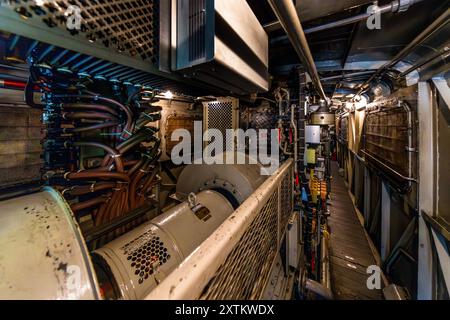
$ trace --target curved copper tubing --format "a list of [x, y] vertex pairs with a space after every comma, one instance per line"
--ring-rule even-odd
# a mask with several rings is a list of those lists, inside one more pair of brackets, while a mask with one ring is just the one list
[[82, 171], [80, 172], [72, 172], [65, 175], [66, 179], [71, 180], [82, 180], [103, 179], [108, 180], [112, 179], [117, 180], [121, 180], [125, 182], [130, 182], [130, 178], [127, 174], [123, 173], [113, 172], [100, 172], [102, 171], [94, 172], [86, 171]]
[[[124, 154], [137, 145], [145, 141], [145, 140], [150, 138], [157, 139], [156, 137], [150, 137], [145, 133], [140, 133], [125, 141], [120, 144], [117, 148], [118, 152], [122, 154]], [[107, 155], [106, 155], [102, 162], [102, 166], [106, 166], [110, 165], [111, 159], [111, 155], [109, 154]]]
[[124, 171], [124, 167], [123, 162], [121, 158], [121, 154], [116, 150], [104, 144], [96, 142], [74, 142], [73, 145], [76, 146], [84, 146], [101, 148], [109, 154], [109, 156], [114, 158], [114, 161], [116, 165], [117, 171], [122, 172]]
[[114, 188], [117, 184], [114, 182], [98, 182], [100, 183], [95, 183], [91, 185], [77, 186], [73, 187], [68, 193], [73, 196], [78, 196], [97, 192]]
[[[55, 95], [54, 97], [58, 99], [80, 99], [92, 101], [97, 102], [102, 102], [109, 103], [120, 108], [120, 109], [124, 111], [127, 117], [126, 124], [124, 129], [124, 133], [126, 131], [130, 131], [132, 126], [133, 116], [132, 112], [131, 112], [130, 108], [112, 99], [94, 95], [77, 95], [70, 94], [66, 95]], [[125, 136], [128, 137], [128, 134]]]
[[71, 206], [72, 211], [75, 212], [81, 211], [81, 210], [96, 206], [97, 205], [107, 202], [108, 198], [104, 197], [98, 197], [82, 202], [80, 202]]

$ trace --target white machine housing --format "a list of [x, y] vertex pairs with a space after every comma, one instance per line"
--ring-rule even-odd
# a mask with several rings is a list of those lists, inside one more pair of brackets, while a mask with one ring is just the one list
[[172, 2], [172, 42], [174, 49], [172, 68], [185, 76], [195, 78], [228, 90], [237, 94], [244, 94], [267, 91], [269, 87], [268, 66], [268, 37], [266, 33], [246, 1], [236, 0], [177, 0]]

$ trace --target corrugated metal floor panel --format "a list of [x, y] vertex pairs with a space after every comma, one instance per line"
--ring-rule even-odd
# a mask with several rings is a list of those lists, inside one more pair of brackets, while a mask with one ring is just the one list
[[382, 290], [368, 290], [366, 282], [370, 275], [366, 273], [367, 267], [376, 263], [363, 229], [359, 221], [352, 202], [343, 179], [338, 173], [338, 168], [337, 163], [332, 163], [332, 169], [333, 179], [331, 185], [331, 201], [329, 223], [331, 233], [330, 242], [330, 261], [331, 283], [335, 298], [339, 300], [374, 300], [383, 299]]

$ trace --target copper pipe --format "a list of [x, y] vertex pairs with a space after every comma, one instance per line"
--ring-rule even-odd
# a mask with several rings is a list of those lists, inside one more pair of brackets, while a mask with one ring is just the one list
[[82, 202], [80, 202], [71, 206], [71, 208], [73, 212], [77, 212], [85, 209], [93, 207], [106, 202], [107, 200], [108, 202], [108, 198], [104, 197], [98, 197]]
[[125, 113], [127, 117], [125, 127], [122, 133], [124, 139], [128, 138], [131, 132], [133, 123], [133, 114], [130, 109], [130, 108], [112, 99], [107, 98], [94, 95], [75, 95], [69, 94], [67, 95], [54, 95], [54, 98], [59, 99], [79, 99], [97, 102], [109, 103], [121, 109]]
[[91, 185], [77, 186], [74, 187], [66, 192], [68, 193], [72, 196], [78, 196], [97, 192], [114, 188], [117, 184], [114, 182], [98, 182], [100, 183], [95, 183]]
[[74, 142], [73, 145], [76, 146], [80, 146], [95, 147], [100, 148], [107, 152], [109, 156], [113, 158], [116, 165], [117, 171], [121, 172], [125, 171], [124, 170], [123, 162], [121, 158], [121, 154], [116, 150], [104, 144], [96, 142]]
[[[148, 132], [143, 131], [143, 132], [138, 134], [134, 136], [128, 140], [121, 143], [117, 148], [118, 152], [122, 154], [124, 154], [137, 145], [145, 141], [150, 140], [159, 141], [156, 137], [150, 136], [146, 133]], [[106, 166], [110, 165], [111, 155], [107, 154], [102, 162], [102, 166]]]
[[98, 179], [111, 180], [111, 179], [124, 181], [125, 182], [130, 182], [130, 177], [124, 173], [111, 172], [89, 171], [82, 171], [78, 172], [71, 172], [66, 174], [65, 177], [68, 180], [93, 180]]
[[145, 160], [141, 159], [127, 172], [130, 177], [133, 176], [136, 171], [141, 168], [144, 163], [144, 161]]

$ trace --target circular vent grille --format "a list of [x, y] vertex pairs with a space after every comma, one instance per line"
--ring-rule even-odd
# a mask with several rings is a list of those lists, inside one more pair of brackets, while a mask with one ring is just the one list
[[167, 249], [164, 245], [163, 241], [151, 231], [148, 231], [134, 240], [131, 241], [122, 248], [130, 265], [134, 270], [135, 275], [138, 277], [138, 283], [141, 284], [157, 271], [158, 267], [166, 263], [171, 257]]

